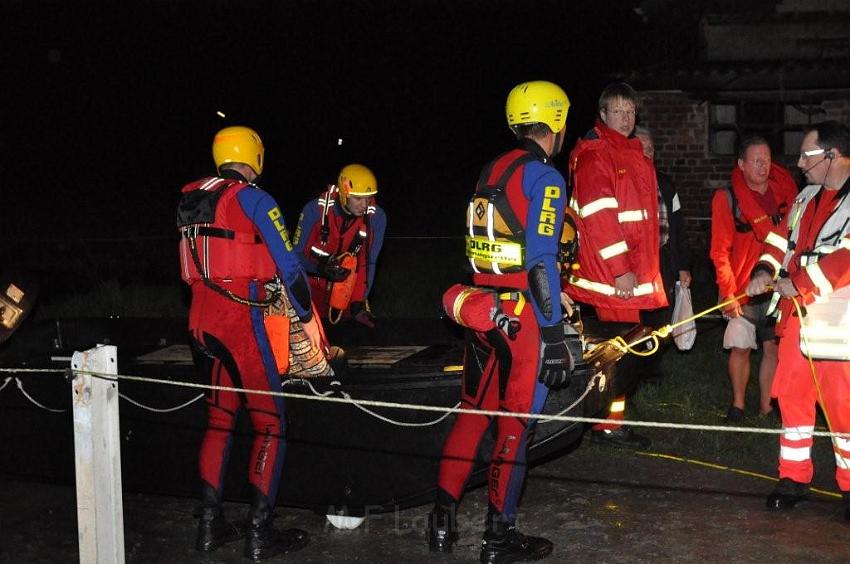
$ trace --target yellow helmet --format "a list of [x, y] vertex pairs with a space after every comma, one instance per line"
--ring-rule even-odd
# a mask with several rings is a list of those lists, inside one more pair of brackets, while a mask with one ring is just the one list
[[524, 124], [543, 123], [549, 126], [553, 133], [559, 133], [564, 127], [570, 104], [569, 98], [562, 88], [552, 82], [544, 81], [532, 81], [519, 84], [511, 90], [507, 98], [506, 111], [508, 125], [512, 127], [516, 125]]
[[351, 164], [344, 166], [339, 175], [338, 183], [340, 198], [340, 202], [343, 206], [347, 205], [348, 196], [362, 197], [374, 195], [378, 193], [376, 178], [369, 168], [360, 164]]
[[212, 148], [213, 156], [217, 171], [225, 163], [241, 163], [250, 167], [257, 175], [261, 174], [263, 169], [264, 147], [261, 139], [254, 129], [242, 126], [231, 126], [221, 130], [215, 135]]

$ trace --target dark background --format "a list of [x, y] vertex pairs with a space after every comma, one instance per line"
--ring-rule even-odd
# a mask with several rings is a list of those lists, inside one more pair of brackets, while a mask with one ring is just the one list
[[616, 74], [663, 60], [692, 55], [691, 28], [672, 26], [668, 17], [644, 22], [633, 9], [639, 1], [548, 0], [524, 2], [465, 0], [225, 2], [221, 1], [39, 2], [7, 0], [2, 3], [3, 27], [0, 139], [2, 263], [46, 270], [84, 260], [91, 279], [111, 279], [133, 264], [148, 278], [177, 280], [175, 209], [181, 185], [213, 171], [210, 143], [219, 127], [247, 124], [259, 131], [266, 145], [266, 169], [259, 183], [279, 201], [293, 232], [301, 207], [335, 177], [343, 164], [360, 161], [374, 169], [379, 183], [379, 203], [388, 213], [388, 237], [461, 236], [464, 207], [482, 165], [512, 144], [503, 111], [509, 88], [524, 80], [545, 79], [561, 84], [572, 99], [565, 150], [555, 163], [563, 173], [569, 148], [593, 123], [598, 92]]
[[23, 231], [67, 230], [82, 234], [147, 234], [171, 230], [175, 198], [181, 184], [211, 171], [210, 141], [217, 128], [244, 123], [258, 129], [267, 147], [267, 167], [261, 184], [278, 199], [293, 221], [303, 204], [348, 161], [361, 160], [376, 171], [381, 189], [380, 203], [390, 212], [390, 234], [443, 234], [455, 232], [441, 220], [447, 210], [461, 210], [482, 164], [511, 143], [503, 112], [505, 95], [516, 82], [545, 78], [560, 83], [574, 100], [568, 123], [572, 141], [591, 124], [596, 97], [608, 74], [637, 65], [646, 58], [643, 24], [628, 2], [547, 1], [537, 2], [430, 1], [204, 2], [164, 1], [39, 3], [4, 2], [4, 102], [0, 127], [4, 200], [16, 210], [12, 222]]

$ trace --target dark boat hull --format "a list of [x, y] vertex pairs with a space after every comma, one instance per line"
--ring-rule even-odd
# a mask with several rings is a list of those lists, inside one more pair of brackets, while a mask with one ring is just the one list
[[[286, 457], [278, 500], [283, 505], [310, 508], [318, 512], [356, 515], [424, 504], [433, 499], [440, 452], [454, 416], [427, 427], [402, 427], [386, 422], [351, 405], [287, 397], [288, 436]], [[16, 375], [26, 391], [44, 405], [68, 410], [56, 414], [37, 407], [10, 386], [0, 393], [0, 437], [5, 453], [0, 459], [0, 473], [66, 484], [74, 483], [73, 431], [69, 384], [57, 374], [29, 373]], [[157, 414], [123, 400], [120, 405], [123, 491], [195, 496], [198, 492], [197, 453], [206, 420], [206, 406], [201, 399], [180, 410]], [[443, 372], [445, 364], [457, 364], [461, 355], [459, 343], [429, 347], [387, 368], [353, 368], [340, 386], [332, 386], [328, 380], [312, 380], [316, 392], [342, 391], [357, 399], [452, 407], [459, 398], [460, 372]], [[571, 423], [551, 422], [539, 424], [529, 450], [528, 463], [532, 464], [568, 447], [580, 438], [584, 426]], [[150, 384], [124, 380], [118, 385], [122, 394], [144, 405], [163, 408], [179, 405], [200, 395], [199, 389]], [[239, 417], [224, 494], [232, 500], [247, 500], [246, 466], [252, 437], [246, 415]], [[127, 357], [119, 347], [119, 372], [179, 381], [195, 381], [193, 369], [186, 364], [154, 365], [135, 362], [139, 355]], [[596, 416], [607, 406], [617, 386], [609, 385], [602, 391], [595, 389], [569, 414], [580, 416]], [[574, 381], [568, 389], [551, 393], [544, 412], [554, 414], [574, 402], [584, 390], [587, 381]], [[380, 415], [401, 421], [421, 423], [436, 420], [441, 413], [369, 407]], [[469, 487], [484, 483], [484, 458], [478, 462]], [[313, 396], [313, 392], [304, 384], [284, 385], [284, 391]], [[493, 439], [487, 432], [479, 451], [485, 459], [490, 453]], [[612, 372], [607, 379], [611, 385], [617, 380]]]

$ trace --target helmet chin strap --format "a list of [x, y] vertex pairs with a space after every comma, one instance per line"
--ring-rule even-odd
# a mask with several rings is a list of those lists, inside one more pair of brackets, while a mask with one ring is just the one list
[[556, 133], [553, 141], [553, 145], [552, 150], [550, 154], [550, 159], [553, 158], [559, 154], [562, 147], [562, 140], [565, 132], [565, 128], [563, 128], [557, 133]]

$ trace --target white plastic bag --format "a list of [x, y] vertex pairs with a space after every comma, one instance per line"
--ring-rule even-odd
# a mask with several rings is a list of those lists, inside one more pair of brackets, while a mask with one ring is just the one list
[[[675, 324], [693, 316], [693, 309], [691, 297], [691, 293], [689, 288], [682, 288], [680, 282], [676, 282], [675, 295], [675, 302], [672, 315], [671, 324]], [[690, 350], [693, 346], [697, 335], [695, 321], [692, 320], [673, 329], [671, 333], [674, 343], [678, 349], [683, 351]]]

